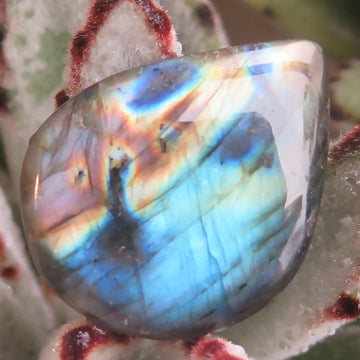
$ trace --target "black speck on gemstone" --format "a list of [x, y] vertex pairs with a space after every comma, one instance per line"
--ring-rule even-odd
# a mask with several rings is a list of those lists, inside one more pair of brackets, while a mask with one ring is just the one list
[[247, 283], [243, 283], [245, 284], [242, 284], [239, 286], [239, 290], [241, 290], [245, 288], [248, 284]]
[[205, 314], [206, 315], [201, 316], [200, 320], [201, 319], [203, 319], [211, 315], [215, 312], [215, 309], [214, 309], [210, 311]]

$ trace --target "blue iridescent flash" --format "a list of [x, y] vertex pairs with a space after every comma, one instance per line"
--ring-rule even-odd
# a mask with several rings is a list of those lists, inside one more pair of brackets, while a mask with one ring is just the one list
[[321, 195], [322, 177], [327, 147], [327, 99], [323, 87], [323, 62], [320, 48], [310, 41], [264, 43], [254, 47], [230, 48], [172, 60], [118, 74], [102, 81], [67, 102], [46, 121], [32, 138], [24, 163], [22, 178], [22, 214], [34, 257], [52, 286], [65, 301], [97, 323], [120, 333], [159, 339], [190, 338], [236, 323], [263, 307], [292, 277], [301, 263], [313, 229]]

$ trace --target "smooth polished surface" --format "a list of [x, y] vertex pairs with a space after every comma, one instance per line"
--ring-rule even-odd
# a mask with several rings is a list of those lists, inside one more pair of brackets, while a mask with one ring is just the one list
[[301, 263], [313, 230], [322, 188], [322, 175], [327, 155], [327, 95], [323, 88], [324, 76], [322, 52], [316, 44], [306, 41], [289, 41], [230, 48], [172, 60], [117, 74], [96, 84], [63, 105], [46, 121], [32, 138], [24, 163], [21, 187], [23, 220], [34, 258], [52, 286], [64, 300], [98, 324], [122, 333], [152, 338], [189, 338], [236, 323], [257, 311], [287, 284]]

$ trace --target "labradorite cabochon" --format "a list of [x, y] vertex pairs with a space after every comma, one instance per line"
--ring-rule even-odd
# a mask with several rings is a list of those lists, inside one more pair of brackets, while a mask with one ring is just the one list
[[301, 263], [313, 231], [320, 200], [327, 152], [328, 97], [324, 84], [324, 66], [321, 48], [311, 41], [283, 41], [229, 48], [178, 58], [116, 74], [95, 84], [61, 106], [32, 137], [24, 162], [21, 183], [21, 197], [23, 221], [33, 257], [50, 284], [65, 301], [95, 323], [120, 333], [157, 339], [190, 338], [234, 324], [259, 310], [290, 281]]

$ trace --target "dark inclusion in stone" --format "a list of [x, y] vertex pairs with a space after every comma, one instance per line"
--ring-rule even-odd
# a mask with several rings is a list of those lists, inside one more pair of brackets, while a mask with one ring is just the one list
[[323, 63], [321, 51], [316, 44], [304, 40], [231, 48], [172, 60], [118, 74], [102, 81], [64, 104], [44, 123], [32, 139], [24, 162], [21, 187], [23, 219], [34, 258], [52, 286], [65, 301], [96, 323], [120, 333], [159, 339], [190, 338], [236, 323], [257, 311], [288, 283], [300, 265], [312, 234], [320, 199], [327, 148], [327, 97], [323, 87]]

